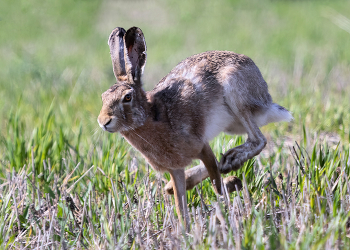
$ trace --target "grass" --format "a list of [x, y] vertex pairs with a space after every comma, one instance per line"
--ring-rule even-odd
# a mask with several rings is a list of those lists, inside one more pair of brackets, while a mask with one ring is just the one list
[[[0, 11], [0, 115], [2, 122], [0, 126], [0, 248], [16, 249], [29, 248], [97, 249], [116, 248], [157, 248], [206, 249], [211, 248], [234, 249], [346, 249], [349, 245], [349, 194], [350, 91], [348, 82], [350, 78], [350, 38], [349, 3], [342, 1], [200, 1], [78, 1], [22, 1], [4, 2]], [[262, 129], [269, 143], [261, 155], [245, 164], [239, 171], [231, 173], [243, 181], [243, 191], [217, 198], [208, 180], [186, 194], [191, 220], [191, 231], [186, 234], [175, 213], [173, 198], [162, 193], [169, 176], [156, 173], [119, 135], [102, 133], [96, 121], [101, 105], [100, 94], [115, 82], [106, 42], [110, 31], [116, 26], [127, 28], [134, 25], [141, 27], [145, 34], [148, 50], [148, 59], [144, 79], [146, 89], [151, 89], [170, 69], [187, 56], [207, 50], [230, 50], [250, 56], [260, 68], [267, 82], [274, 101], [292, 110], [295, 120], [289, 124], [271, 124]], [[229, 148], [244, 142], [245, 137], [220, 135], [210, 143], [217, 157]]]

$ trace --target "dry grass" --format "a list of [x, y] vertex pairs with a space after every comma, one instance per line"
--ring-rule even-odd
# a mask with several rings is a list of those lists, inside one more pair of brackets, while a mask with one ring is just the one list
[[[271, 249], [303, 249], [309, 246], [326, 249], [343, 248], [349, 244], [349, 239], [345, 236], [349, 233], [348, 212], [350, 208], [350, 186], [348, 180], [349, 151], [325, 149], [316, 158], [297, 144], [291, 148], [293, 157], [282, 154], [278, 157], [270, 156], [269, 160], [281, 161], [288, 166], [282, 173], [274, 173], [264, 167], [262, 155], [252, 168], [245, 164], [243, 171], [243, 187], [242, 191], [214, 199], [208, 199], [209, 184], [199, 186], [188, 195], [191, 224], [191, 231], [187, 233], [175, 214], [174, 204], [171, 197], [164, 194], [163, 189], [165, 183], [161, 178], [150, 173], [132, 185], [136, 172], [130, 174], [132, 186], [122, 181], [116, 182], [108, 178], [112, 188], [105, 192], [99, 192], [87, 180], [85, 193], [77, 193], [75, 187], [86, 178], [105, 173], [99, 168], [91, 167], [79, 176], [74, 171], [79, 168], [79, 164], [71, 172], [60, 178], [56, 173], [50, 173], [51, 166], [45, 162], [47, 174], [54, 176], [43, 190], [39, 179], [25, 172], [24, 168], [7, 176], [7, 182], [1, 185], [1, 215], [2, 227], [0, 232], [3, 240], [2, 246], [25, 249], [60, 248], [67, 249], [72, 247], [80, 249], [88, 248], [101, 249], [113, 248], [160, 249], [196, 249], [200, 248], [249, 249], [253, 247]], [[315, 173], [312, 168], [317, 168], [319, 172]]]

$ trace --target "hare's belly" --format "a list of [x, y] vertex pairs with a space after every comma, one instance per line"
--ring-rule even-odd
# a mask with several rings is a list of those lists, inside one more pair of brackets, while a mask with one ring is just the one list
[[226, 105], [218, 105], [212, 109], [207, 117], [206, 121], [206, 125], [204, 137], [206, 141], [210, 141], [211, 140], [215, 137], [221, 132], [224, 132], [232, 134], [241, 134], [246, 133], [245, 129], [244, 128], [238, 119], [229, 109]]

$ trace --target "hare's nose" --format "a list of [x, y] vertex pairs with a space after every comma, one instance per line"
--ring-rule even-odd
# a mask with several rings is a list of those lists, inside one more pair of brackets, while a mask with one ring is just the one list
[[102, 119], [97, 119], [98, 122], [100, 127], [104, 130], [107, 131], [107, 126], [111, 123], [112, 119], [110, 118], [104, 120]]
[[111, 123], [112, 119], [109, 119], [104, 125], [105, 127], [109, 125]]

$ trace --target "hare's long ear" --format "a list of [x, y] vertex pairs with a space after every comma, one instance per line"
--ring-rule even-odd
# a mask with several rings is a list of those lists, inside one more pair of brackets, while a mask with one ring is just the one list
[[141, 29], [137, 27], [131, 27], [126, 33], [124, 38], [125, 44], [125, 52], [126, 70], [128, 76], [132, 76], [133, 80], [136, 84], [141, 84], [141, 76], [143, 73], [144, 67], [146, 63], [146, 44], [143, 33]]
[[125, 46], [124, 45], [124, 37], [126, 32], [124, 28], [116, 27], [112, 32], [109, 37], [108, 44], [110, 48], [110, 53], [112, 61], [114, 74], [117, 80], [122, 77], [124, 77], [125, 79], [126, 73], [124, 51]]

